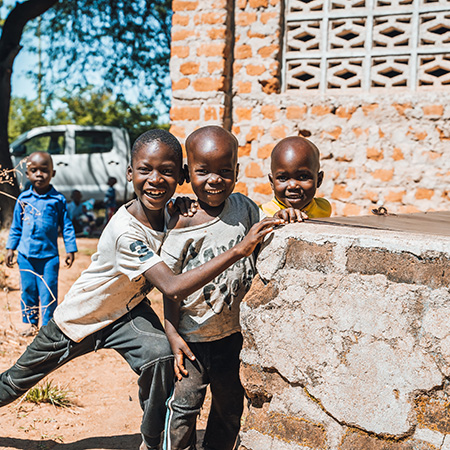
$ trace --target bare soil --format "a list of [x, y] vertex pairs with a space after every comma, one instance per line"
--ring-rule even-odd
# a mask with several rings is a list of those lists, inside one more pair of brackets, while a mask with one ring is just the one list
[[[68, 408], [55, 407], [49, 404], [33, 404], [20, 399], [0, 410], [0, 450], [83, 450], [138, 449], [141, 442], [139, 430], [142, 412], [139, 404], [137, 391], [137, 377], [122, 358], [114, 350], [101, 350], [75, 359], [48, 376], [43, 382], [51, 380], [53, 384], [67, 390], [75, 406]], [[20, 288], [18, 268], [8, 269], [0, 262], [0, 267], [6, 276], [6, 286], [0, 294], [0, 373], [10, 367], [23, 352], [32, 339], [21, 337], [18, 332], [23, 329], [20, 312]], [[79, 251], [71, 269], [61, 267], [59, 282], [59, 300], [61, 301], [72, 284], [89, 264], [91, 255], [95, 252], [98, 240], [83, 238], [77, 240]], [[161, 318], [162, 312], [162, 299], [159, 293], [150, 294], [153, 307]], [[207, 407], [206, 405], [198, 424], [199, 432], [204, 427]], [[64, 248], [61, 241], [60, 255], [64, 255]]]

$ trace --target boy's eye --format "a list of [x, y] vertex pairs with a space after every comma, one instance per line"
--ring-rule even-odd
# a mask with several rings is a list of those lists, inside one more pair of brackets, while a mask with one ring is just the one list
[[171, 169], [165, 169], [161, 170], [161, 173], [164, 175], [171, 175], [173, 174], [173, 170]]
[[283, 176], [278, 176], [276, 179], [281, 182], [283, 182], [287, 180], [287, 177]]
[[197, 169], [195, 172], [198, 174], [203, 175], [207, 173], [208, 172], [204, 169]]

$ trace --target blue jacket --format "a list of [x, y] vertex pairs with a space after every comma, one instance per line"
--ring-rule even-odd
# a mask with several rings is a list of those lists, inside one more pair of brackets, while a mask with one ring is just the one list
[[67, 254], [68, 253], [77, 251], [74, 227], [68, 215], [66, 201], [63, 195], [52, 187], [45, 195], [39, 195], [31, 187], [20, 194], [15, 206], [13, 219], [6, 248], [17, 250], [26, 257], [41, 258], [53, 257], [59, 255], [57, 240], [59, 227], [62, 231]]

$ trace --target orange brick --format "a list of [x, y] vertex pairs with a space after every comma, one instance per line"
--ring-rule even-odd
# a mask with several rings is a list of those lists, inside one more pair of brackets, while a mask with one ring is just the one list
[[263, 105], [261, 108], [261, 112], [264, 118], [272, 120], [274, 120], [277, 118], [280, 111], [279, 107], [278, 107], [274, 105]]
[[339, 106], [336, 111], [336, 115], [341, 118], [349, 119], [353, 116], [352, 115], [356, 109], [356, 107], [352, 107], [346, 108], [348, 107]]
[[183, 78], [177, 82], [173, 81], [172, 84], [172, 90], [181, 90], [185, 89], [189, 86], [190, 82], [191, 81], [187, 78]]
[[204, 108], [204, 120], [207, 121], [217, 121], [218, 119], [217, 111], [215, 107], [211, 106], [208, 106]]
[[269, 144], [259, 147], [257, 154], [258, 158], [262, 159], [266, 159], [270, 157], [273, 149], [274, 148], [274, 144]]
[[307, 110], [307, 106], [288, 106], [286, 109], [286, 118], [290, 120], [295, 119], [299, 119], [303, 117], [306, 114]]
[[185, 130], [184, 127], [177, 125], [171, 125], [169, 132], [180, 139], [184, 139], [186, 136]]
[[332, 136], [330, 137], [334, 140], [337, 140], [341, 134], [342, 132], [342, 128], [338, 126], [336, 126], [333, 130], [327, 131], [326, 132], [327, 135]]
[[361, 207], [355, 204], [353, 204], [349, 203], [345, 205], [342, 212], [343, 216], [356, 216], [361, 214]]
[[262, 33], [255, 32], [251, 30], [248, 30], [247, 33], [248, 38], [251, 38], [262, 39], [266, 37], [267, 37], [267, 35]]
[[251, 152], [251, 143], [247, 143], [243, 146], [239, 146], [238, 151], [238, 157], [249, 156]]
[[238, 192], [242, 194], [247, 196], [248, 194], [248, 189], [246, 184], [242, 182], [237, 182], [234, 189], [234, 192]]
[[177, 0], [173, 0], [172, 3], [172, 10], [175, 11], [193, 11], [197, 9], [198, 5], [198, 1], [189, 1]]
[[172, 23], [173, 27], [175, 25], [186, 26], [189, 24], [189, 20], [190, 20], [189, 16], [185, 16], [180, 14], [173, 14], [172, 19]]
[[331, 198], [337, 200], [343, 200], [349, 198], [352, 194], [346, 190], [346, 186], [341, 184], [335, 184], [333, 190], [331, 194]]
[[193, 81], [193, 87], [195, 91], [200, 92], [208, 92], [219, 91], [223, 89], [224, 85], [224, 77], [216, 78], [206, 77], [204, 78], [198, 78]]
[[240, 134], [241, 130], [240, 126], [234, 125], [232, 127], [232, 133], [236, 136]]
[[251, 93], [252, 87], [252, 83], [250, 82], [237, 82], [237, 89], [238, 93], [245, 94]]
[[214, 9], [222, 9], [227, 7], [228, 1], [229, 0], [216, 0], [212, 3], [211, 8]]
[[256, 65], [250, 64], [246, 66], [246, 69], [247, 75], [252, 76], [256, 76], [260, 75], [265, 72], [266, 69], [265, 66], [261, 65]]
[[276, 76], [280, 75], [279, 74], [280, 65], [278, 61], [274, 61], [270, 64], [269, 69], [270, 67], [270, 74], [275, 77]]
[[172, 121], [181, 120], [200, 120], [200, 107], [196, 106], [185, 106], [181, 107], [173, 106], [170, 111], [170, 117]]
[[280, 0], [270, 0], [270, 4], [271, 6], [275, 6], [279, 4], [280, 2]]
[[405, 205], [407, 206], [402, 206], [399, 211], [402, 214], [408, 214], [421, 212], [419, 209], [412, 205]]
[[199, 63], [191, 62], [186, 62], [180, 66], [180, 72], [184, 74], [182, 75], [190, 75], [197, 74], [199, 70]]
[[225, 64], [225, 61], [223, 60], [219, 60], [221, 61], [209, 61], [208, 64], [208, 72], [211, 74], [215, 72], [223, 72]]
[[354, 167], [350, 167], [347, 172], [346, 177], [346, 178], [351, 179], [355, 179], [356, 177], [356, 169]]
[[327, 177], [332, 178], [330, 179], [335, 180], [339, 177], [340, 173], [338, 170], [333, 169], [333, 170], [327, 172]]
[[251, 120], [252, 114], [252, 108], [245, 108], [239, 107], [234, 109], [236, 110], [234, 111], [237, 119], [237, 122], [239, 122], [247, 120]]
[[267, 58], [274, 55], [275, 53], [279, 51], [279, 45], [277, 44], [272, 44], [272, 45], [261, 47], [258, 51], [258, 53], [261, 57], [266, 58]]
[[187, 58], [185, 57], [189, 56], [190, 50], [188, 46], [172, 46], [171, 49], [171, 56], [174, 57]]
[[344, 154], [345, 155], [337, 156], [336, 156], [335, 160], [339, 162], [349, 162], [353, 161], [353, 158], [348, 156]]
[[262, 12], [260, 16], [260, 19], [263, 24], [267, 24], [271, 19], [277, 19], [278, 21], [279, 13], [275, 11], [270, 11], [272, 12]]
[[428, 157], [429, 159], [434, 160], [438, 159], [438, 158], [442, 157], [442, 153], [439, 153], [435, 151], [430, 150], [432, 151], [426, 151], [422, 153], [423, 155]]
[[376, 203], [378, 200], [378, 193], [373, 191], [365, 191], [364, 198], [369, 200], [374, 203]]
[[397, 103], [393, 103], [392, 105], [397, 111], [400, 115], [405, 115], [405, 111], [406, 109], [410, 109], [412, 108], [412, 104], [410, 103], [403, 103], [401, 104]]
[[237, 5], [239, 9], [245, 9], [247, 4], [247, 0], [237, 0]]
[[268, 4], [268, 0], [249, 0], [249, 4], [251, 8], [257, 8], [261, 7], [263, 8], [267, 8]]
[[384, 155], [383, 150], [382, 150], [372, 147], [366, 149], [366, 157], [371, 160], [379, 161], [383, 159]]
[[392, 180], [394, 172], [394, 169], [379, 169], [372, 172], [372, 177], [386, 182]]
[[404, 155], [401, 149], [396, 147], [393, 149], [393, 153], [392, 157], [395, 161], [402, 160], [404, 159]]
[[361, 107], [363, 111], [364, 115], [368, 115], [371, 111], [372, 112], [378, 108], [380, 106], [376, 103], [371, 103], [373, 104], [362, 105], [362, 107]]
[[434, 194], [434, 190], [430, 189], [423, 188], [419, 188], [416, 190], [415, 197], [417, 200], [426, 199], [428, 200], [432, 198]]
[[252, 24], [256, 21], [256, 13], [254, 12], [241, 12], [237, 14], [237, 18], [236, 23], [239, 26], [248, 26]]
[[252, 57], [252, 50], [250, 45], [245, 44], [238, 47], [236, 47], [235, 53], [235, 57], [238, 59], [244, 59]]
[[201, 23], [204, 24], [208, 24], [213, 25], [221, 23], [225, 23], [226, 17], [226, 13], [220, 12], [210, 12], [206, 13], [201, 14]]
[[193, 30], [183, 29], [181, 30], [172, 32], [172, 41], [179, 41], [187, 39], [195, 35], [195, 31]]
[[275, 139], [283, 139], [286, 137], [287, 133], [287, 127], [284, 125], [281, 125], [277, 126], [272, 126], [270, 130], [270, 135]]
[[242, 69], [243, 65], [240, 63], [234, 62], [233, 65], [233, 73], [235, 74], [240, 73], [238, 72]]
[[200, 46], [197, 50], [197, 55], [200, 56], [208, 56], [206, 57], [215, 56], [224, 56], [224, 55], [226, 44], [224, 43], [216, 44], [204, 44]]
[[363, 129], [359, 127], [357, 127], [352, 130], [356, 137], [360, 137], [364, 134], [368, 135], [368, 129]]
[[268, 80], [259, 80], [259, 82], [262, 87], [263, 92], [267, 94], [278, 93], [280, 89], [280, 83], [279, 79], [274, 77]]
[[182, 194], [191, 195], [195, 195], [193, 191], [190, 183], [184, 183], [183, 185], [179, 186], [177, 186], [177, 193]]
[[416, 132], [415, 135], [416, 139], [419, 140], [424, 140], [427, 136], [427, 132], [423, 131], [419, 132]]
[[379, 128], [378, 131], [379, 137], [381, 138], [385, 137], [385, 133], [382, 131], [383, 130]]
[[264, 130], [262, 127], [256, 126], [252, 126], [249, 132], [246, 136], [246, 140], [247, 142], [251, 142], [258, 139], [264, 134]]
[[311, 114], [319, 116], [322, 116], [331, 113], [331, 109], [329, 106], [323, 105], [316, 105], [311, 107]]
[[445, 141], [450, 140], [450, 133], [441, 129], [438, 127], [436, 127], [437, 132], [438, 130], [440, 140]]
[[259, 178], [263, 176], [263, 173], [259, 164], [254, 162], [250, 162], [246, 167], [245, 170], [245, 175], [250, 178]]
[[272, 190], [270, 184], [271, 183], [263, 183], [255, 185], [254, 189], [253, 189], [255, 193], [259, 193], [265, 195], [270, 195], [272, 194]]
[[445, 190], [445, 192], [444, 190], [441, 196], [443, 198], [446, 200], [450, 200], [450, 191]]
[[209, 38], [213, 40], [220, 39], [225, 39], [226, 37], [226, 28], [224, 27], [222, 28], [216, 28], [210, 29], [208, 30], [208, 34]]
[[405, 194], [406, 194], [406, 191], [402, 190], [404, 191], [391, 191], [386, 194], [384, 198], [385, 203], [386, 202], [395, 203], [401, 203]]
[[425, 116], [442, 116], [443, 114], [444, 109], [443, 105], [427, 105], [422, 108], [423, 112]]

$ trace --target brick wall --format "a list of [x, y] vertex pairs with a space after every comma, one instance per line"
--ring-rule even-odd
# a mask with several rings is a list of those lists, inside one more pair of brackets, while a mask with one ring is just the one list
[[418, 94], [399, 91], [349, 95], [304, 94], [283, 92], [281, 86], [281, 56], [283, 35], [284, 5], [280, 0], [222, 0], [190, 1], [174, 0], [171, 70], [173, 95], [171, 114], [171, 130], [182, 142], [194, 129], [207, 124], [218, 124], [230, 129], [239, 138], [240, 177], [237, 189], [260, 203], [272, 197], [267, 178], [271, 149], [283, 137], [300, 134], [312, 140], [320, 148], [325, 180], [318, 194], [330, 199], [335, 215], [353, 215], [368, 214], [375, 205], [384, 205], [391, 212], [403, 213], [450, 209], [450, 159], [445, 156], [450, 139], [450, 90], [429, 90]]

